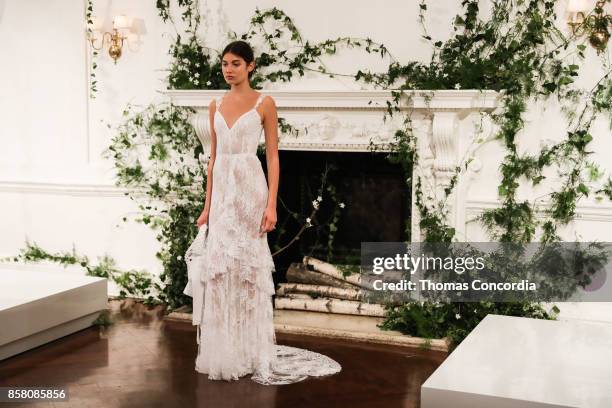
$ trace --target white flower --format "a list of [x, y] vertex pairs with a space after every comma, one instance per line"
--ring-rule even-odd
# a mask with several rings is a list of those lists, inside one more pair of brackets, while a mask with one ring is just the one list
[[197, 72], [193, 75], [197, 78], [198, 78], [200, 74]]
[[199, 82], [200, 81], [196, 79], [192, 82], [194, 82], [194, 84], [198, 84]]
[[344, 206], [346, 205], [342, 202], [338, 204], [340, 205], [339, 206], [342, 208], [346, 207]]
[[200, 63], [198, 62], [196, 62], [195, 65], [196, 67], [200, 67]]
[[322, 201], [322, 197], [320, 196], [318, 196], [317, 199], [317, 201], [321, 202]]
[[460, 89], [461, 87], [462, 86], [458, 83], [456, 84], [455, 85], [455, 89]]
[[189, 60], [187, 58], [183, 58], [182, 60], [185, 64], [189, 63]]
[[176, 260], [181, 260], [182, 258], [181, 254], [180, 256], [179, 254], [176, 258], [178, 259]]
[[318, 201], [314, 200], [313, 202], [312, 200], [313, 207], [316, 209], [318, 209], [318, 205], [319, 205]]
[[307, 223], [310, 223], [311, 219], [308, 217], [306, 220]]
[[206, 85], [210, 86], [212, 84], [211, 81], [207, 81], [206, 84]]
[[456, 319], [460, 319], [461, 318], [460, 314], [457, 313], [455, 316]]

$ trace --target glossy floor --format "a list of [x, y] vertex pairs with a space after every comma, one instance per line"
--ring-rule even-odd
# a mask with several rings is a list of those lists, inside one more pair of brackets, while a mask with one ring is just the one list
[[0, 403], [1, 407], [18, 406], [64, 407], [217, 407], [221, 408], [246, 407], [262, 408], [273, 407], [334, 407], [338, 406], [399, 408], [418, 407], [421, 385], [446, 357], [446, 353], [415, 349], [292, 335], [277, 335], [277, 343], [306, 348], [325, 354], [339, 362], [343, 368], [340, 373], [324, 378], [311, 378], [295, 384], [279, 386], [262, 386], [245, 377], [233, 382], [208, 380], [206, 375], [195, 372], [194, 361], [197, 350], [194, 327], [187, 323], [163, 320], [164, 311], [159, 307], [149, 308], [129, 300], [121, 301], [110, 301], [114, 324], [105, 328], [89, 328], [0, 362], [0, 386], [66, 386], [71, 398], [66, 402], [30, 403]]

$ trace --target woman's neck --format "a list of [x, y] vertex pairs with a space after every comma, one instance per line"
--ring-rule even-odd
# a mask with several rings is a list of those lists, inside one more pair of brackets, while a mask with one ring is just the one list
[[231, 86], [230, 92], [237, 94], [241, 94], [245, 95], [253, 92], [253, 90], [250, 86], [248, 80], [246, 80], [242, 82], [242, 83], [234, 85]]

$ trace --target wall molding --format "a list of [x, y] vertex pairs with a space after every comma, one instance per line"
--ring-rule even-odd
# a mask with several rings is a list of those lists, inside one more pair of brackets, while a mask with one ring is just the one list
[[[581, 204], [577, 202], [575, 220], [612, 222], [612, 204], [600, 204], [589, 202]], [[476, 216], [486, 210], [492, 209], [500, 207], [501, 203], [495, 200], [478, 199], [476, 200], [468, 200], [466, 204], [466, 214], [471, 218]], [[550, 203], [540, 203], [539, 205], [541, 209], [545, 209], [550, 207]], [[536, 217], [543, 218], [542, 211], [541, 210], [536, 212]]]
[[69, 183], [47, 182], [15, 181], [0, 181], [0, 193], [7, 193], [44, 194], [50, 195], [96, 197], [119, 197], [123, 196], [128, 192], [133, 190], [118, 187], [113, 185], [105, 184], [85, 184]]

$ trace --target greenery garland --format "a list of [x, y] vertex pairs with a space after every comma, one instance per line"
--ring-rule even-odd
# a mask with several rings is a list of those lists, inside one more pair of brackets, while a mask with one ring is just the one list
[[[92, 47], [91, 50], [91, 57], [90, 80], [90, 91], [89, 95], [91, 99], [95, 99], [95, 94], [97, 91], [97, 83], [95, 71], [97, 67], [96, 59], [98, 55], [98, 51]], [[93, 13], [93, 5], [92, 0], [87, 0], [86, 5], [86, 13], [85, 18], [86, 22], [87, 38], [91, 38], [93, 34], [91, 27], [93, 23], [92, 17]]]
[[79, 266], [85, 269], [86, 275], [106, 278], [111, 280], [120, 288], [119, 298], [123, 299], [129, 296], [143, 299], [143, 303], [150, 305], [159, 304], [159, 302], [151, 292], [153, 285], [154, 278], [149, 272], [142, 270], [141, 271], [135, 270], [122, 271], [116, 267], [116, 261], [107, 255], [102, 256], [97, 264], [92, 263], [86, 255], [78, 255], [74, 246], [71, 252], [61, 252], [53, 254], [46, 251], [37, 244], [26, 241], [26, 248], [21, 250], [19, 255], [0, 259], [0, 261], [26, 262], [36, 262], [47, 261], [57, 263], [65, 267], [70, 265]]
[[127, 195], [138, 204], [140, 212], [135, 221], [143, 223], [158, 231], [157, 239], [162, 243], [162, 248], [156, 254], [163, 266], [159, 284], [155, 284], [156, 294], [159, 300], [173, 309], [189, 302], [189, 298], [182, 293], [187, 282], [186, 267], [183, 256], [197, 233], [196, 218], [204, 203], [206, 176], [201, 165], [203, 149], [189, 122], [189, 116], [195, 112], [191, 109], [175, 107], [171, 104], [151, 105], [137, 109], [131, 104], [123, 111], [124, 121], [117, 129], [108, 149], [104, 152], [104, 156], [113, 160], [117, 169], [117, 179], [116, 184], [131, 189]]
[[[569, 55], [561, 55], [561, 50], [567, 50], [573, 38], [567, 39], [555, 27], [554, 1], [515, 2], [508, 0], [494, 1], [491, 20], [480, 21], [478, 2], [465, 0], [462, 4], [465, 14], [456, 16], [454, 23], [455, 36], [445, 42], [435, 41], [424, 31], [423, 38], [431, 42], [434, 49], [431, 62], [427, 64], [413, 62], [403, 65], [390, 55], [386, 47], [371, 40], [343, 37], [314, 44], [304, 40], [290, 18], [276, 8], [264, 11], [256, 10], [247, 33], [240, 37], [245, 40], [262, 37], [265, 49], [258, 53], [256, 85], [264, 81], [291, 81], [295, 72], [301, 76], [307, 71], [333, 76], [344, 75], [386, 89], [490, 89], [503, 91], [503, 112], [491, 117], [499, 126], [498, 139], [503, 141], [508, 153], [501, 167], [502, 181], [498, 192], [502, 200], [502, 207], [484, 212], [479, 219], [490, 232], [492, 237], [503, 241], [528, 242], [533, 239], [538, 225], [533, 204], [515, 198], [520, 178], [527, 177], [535, 186], [544, 179], [544, 169], [550, 165], [570, 166], [564, 190], [550, 194], [552, 204], [546, 214], [550, 219], [541, 221], [543, 230], [542, 241], [557, 241], [556, 228], [573, 218], [577, 199], [588, 193], [586, 181], [582, 177], [585, 166], [589, 169], [587, 180], [593, 182], [602, 177], [597, 167], [584, 159], [587, 154], [586, 147], [592, 138], [588, 133], [588, 127], [598, 112], [610, 112], [610, 88], [605, 76], [589, 95], [592, 107], [587, 104], [581, 117], [565, 140], [533, 156], [519, 154], [514, 138], [524, 127], [523, 117], [528, 100], [555, 95], [561, 100], [575, 104], [581, 91], [571, 88], [573, 77], [578, 75], [579, 65], [565, 62]], [[491, 304], [475, 306], [473, 310], [465, 304], [457, 303], [432, 306], [428, 303], [407, 305], [389, 311], [386, 328], [402, 328], [397, 319], [408, 310], [435, 324], [440, 331], [434, 334], [438, 337], [444, 334], [457, 344], [483, 316], [479, 312], [510, 314], [547, 318], [554, 318], [556, 309], [550, 315], [538, 304]], [[445, 196], [438, 205], [426, 207], [420, 178], [416, 180], [415, 200], [420, 213], [420, 226], [428, 242], [451, 242], [455, 237], [455, 230], [447, 224], [444, 202], [452, 192], [458, 176], [467, 163], [460, 163], [444, 192]], [[367, 52], [376, 52], [391, 59], [387, 73], [380, 74], [361, 69], [355, 75], [331, 73], [321, 61], [321, 56], [337, 54], [339, 45], [360, 47]], [[388, 159], [402, 164], [410, 186], [413, 166], [419, 161], [409, 113], [404, 120], [404, 128], [397, 131], [393, 152]], [[409, 333], [427, 337], [433, 335], [431, 329], [407, 325]], [[389, 114], [399, 111], [399, 102], [404, 95], [401, 91], [393, 93], [394, 101], [389, 106]], [[427, 6], [424, 0], [419, 5], [422, 27]], [[460, 321], [436, 318], [440, 314], [450, 316], [463, 315]], [[585, 45], [577, 44], [577, 57], [584, 59]], [[282, 47], [279, 42], [288, 37], [296, 47]], [[609, 182], [597, 191], [609, 195]], [[583, 115], [590, 108], [591, 116]]]
[[[573, 36], [566, 38], [555, 26], [554, 0], [492, 0], [491, 18], [481, 20], [478, 0], [461, 0], [462, 12], [453, 21], [454, 35], [446, 41], [435, 40], [427, 32], [425, 25], [426, 0], [419, 2], [419, 21], [423, 30], [423, 38], [431, 43], [433, 51], [430, 63], [412, 62], [401, 64], [384, 46], [368, 38], [341, 37], [316, 43], [304, 40], [292, 20], [280, 9], [256, 10], [248, 30], [239, 38], [263, 43], [257, 50], [256, 71], [251, 83], [256, 89], [266, 82], [289, 81], [310, 71], [331, 77], [344, 76], [382, 89], [394, 89], [387, 114], [397, 114], [406, 90], [487, 89], [502, 91], [502, 113], [489, 115], [499, 128], [496, 138], [506, 147], [506, 156], [500, 167], [502, 179], [498, 192], [502, 206], [484, 212], [478, 219], [487, 229], [493, 239], [511, 242], [531, 242], [541, 228], [541, 242], [558, 241], [557, 228], [574, 219], [577, 200], [591, 193], [601, 198], [612, 198], [612, 180], [604, 180], [600, 168], [589, 160], [590, 126], [598, 115], [612, 113], [612, 84], [609, 65], [604, 61], [605, 74], [589, 92], [572, 86], [580, 67], [569, 59], [573, 57], [583, 60], [586, 47]], [[188, 122], [190, 110], [169, 105], [159, 108], [151, 105], [139, 113], [125, 113], [126, 121], [109, 148], [118, 169], [118, 184], [148, 195], [152, 204], [140, 204], [144, 214], [140, 221], [162, 229], [158, 238], [166, 246], [157, 256], [165, 263], [162, 278], [166, 286], [158, 286], [161, 298], [171, 309], [190, 302], [182, 293], [185, 282], [185, 266], [181, 256], [195, 235], [194, 216], [199, 211], [205, 186], [205, 176], [195, 171], [201, 146]], [[476, 304], [456, 303], [441, 304], [412, 303], [390, 309], [383, 327], [423, 337], [447, 337], [457, 344], [488, 313], [554, 318], [557, 311], [547, 312], [538, 303], [510, 304], [480, 302]], [[218, 51], [203, 46], [197, 35], [200, 19], [198, 0], [176, 0], [186, 32], [180, 36], [172, 17], [170, 0], [158, 0], [156, 6], [162, 20], [174, 24], [177, 35], [169, 50], [173, 59], [168, 72], [168, 87], [174, 89], [228, 89], [221, 74]], [[562, 104], [571, 125], [563, 140], [534, 154], [520, 153], [515, 139], [524, 127], [524, 116], [528, 102], [555, 95]], [[420, 216], [420, 226], [427, 242], [450, 242], [456, 239], [454, 229], [447, 224], [445, 204], [468, 160], [457, 165], [440, 202], [429, 203], [423, 192], [421, 179], [417, 177], [413, 194]], [[390, 59], [388, 69], [382, 73], [361, 69], [352, 74], [330, 72], [321, 58], [338, 54], [343, 47], [356, 48]], [[388, 159], [401, 165], [405, 172], [408, 189], [412, 186], [412, 170], [419, 160], [409, 111], [404, 117], [403, 127], [397, 130]], [[546, 170], [554, 166], [560, 174], [562, 188], [549, 194], [550, 206], [541, 211], [539, 204], [519, 199], [517, 192], [521, 182], [528, 180], [535, 186], [545, 179]], [[139, 161], [138, 145], [147, 146], [150, 163], [146, 169]], [[281, 118], [281, 131], [298, 135], [298, 131]], [[165, 200], [164, 208], [160, 215], [153, 203]], [[573, 108], [582, 100], [586, 101], [578, 115]], [[184, 166], [181, 160], [190, 156], [196, 161]], [[536, 217], [537, 212], [544, 212], [543, 220]], [[177, 153], [174, 161], [170, 160], [171, 152]]]
[[[257, 9], [247, 32], [240, 37], [245, 40], [263, 39], [262, 50], [258, 54], [253, 84], [257, 89], [263, 82], [291, 81], [295, 72], [302, 77], [308, 71], [331, 76], [353, 76], [355, 80], [386, 88], [398, 88], [388, 110], [389, 115], [399, 111], [399, 103], [405, 89], [484, 89], [503, 90], [503, 113], [491, 116], [499, 126], [498, 138], [504, 142], [509, 153], [501, 167], [502, 181], [499, 192], [503, 200], [501, 208], [484, 212], [480, 219], [495, 238], [505, 241], [530, 242], [537, 229], [533, 206], [526, 202], [517, 202], [516, 195], [519, 177], [527, 177], [537, 184], [544, 179], [543, 173], [546, 166], [572, 163], [571, 179], [564, 190], [551, 195], [553, 202], [549, 215], [552, 219], [544, 222], [544, 240], [558, 239], [555, 232], [558, 224], [571, 220], [578, 195], [571, 191], [584, 192], [585, 183], [580, 179], [582, 158], [586, 155], [585, 149], [590, 139], [583, 126], [578, 125], [565, 141], [545, 149], [537, 156], [519, 155], [514, 139], [523, 127], [523, 117], [528, 99], [556, 94], [559, 99], [575, 103], [579, 92], [570, 88], [579, 67], [575, 64], [566, 64], [559, 50], [567, 49], [570, 43], [554, 26], [554, 2], [548, 1], [515, 2], [504, 0], [494, 2], [492, 17], [488, 22], [479, 20], [478, 1], [463, 1], [464, 14], [456, 16], [454, 23], [455, 36], [445, 42], [435, 41], [424, 31], [423, 38], [431, 42], [434, 50], [430, 64], [412, 62], [402, 66], [383, 45], [368, 39], [342, 37], [313, 44], [305, 41], [290, 18], [277, 8], [261, 11]], [[416, 303], [390, 309], [383, 327], [399, 329], [422, 337], [448, 337], [456, 344], [488, 313], [511, 314], [554, 319], [555, 309], [551, 315], [538, 304], [481, 303], [473, 305], [458, 303], [442, 304]], [[187, 41], [183, 44], [179, 35], [170, 50], [174, 59], [168, 78], [169, 86], [176, 89], [217, 89], [226, 87], [211, 51], [200, 44], [196, 34], [198, 21], [194, 19], [197, 2], [179, 1], [187, 27]], [[452, 192], [457, 178], [466, 163], [460, 163], [457, 168], [440, 204], [426, 207], [420, 179], [416, 180], [415, 200], [420, 213], [420, 226], [428, 242], [451, 242], [455, 237], [455, 230], [446, 223], [444, 202]], [[321, 60], [321, 56], [337, 54], [339, 45], [350, 47], [359, 47], [369, 53], [374, 52], [390, 59], [388, 71], [382, 74], [359, 69], [354, 75], [329, 72]], [[402, 164], [410, 187], [413, 166], [419, 161], [409, 113], [404, 119], [404, 127], [397, 132], [390, 160]], [[604, 77], [592, 94], [591, 117], [581, 123], [591, 123], [595, 113], [611, 111], [605, 95], [610, 92]], [[170, 20], [169, 2], [157, 2], [163, 21]], [[589, 163], [591, 181], [601, 175], [593, 163]], [[427, 6], [424, 0], [419, 5], [422, 27]], [[291, 50], [278, 44], [287, 38], [296, 44]], [[576, 53], [583, 59], [584, 45], [578, 44]], [[547, 50], [545, 44], [554, 40], [559, 44]], [[433, 328], [423, 324], [409, 324], [420, 321], [432, 322]], [[607, 193], [605, 186], [598, 191]]]

